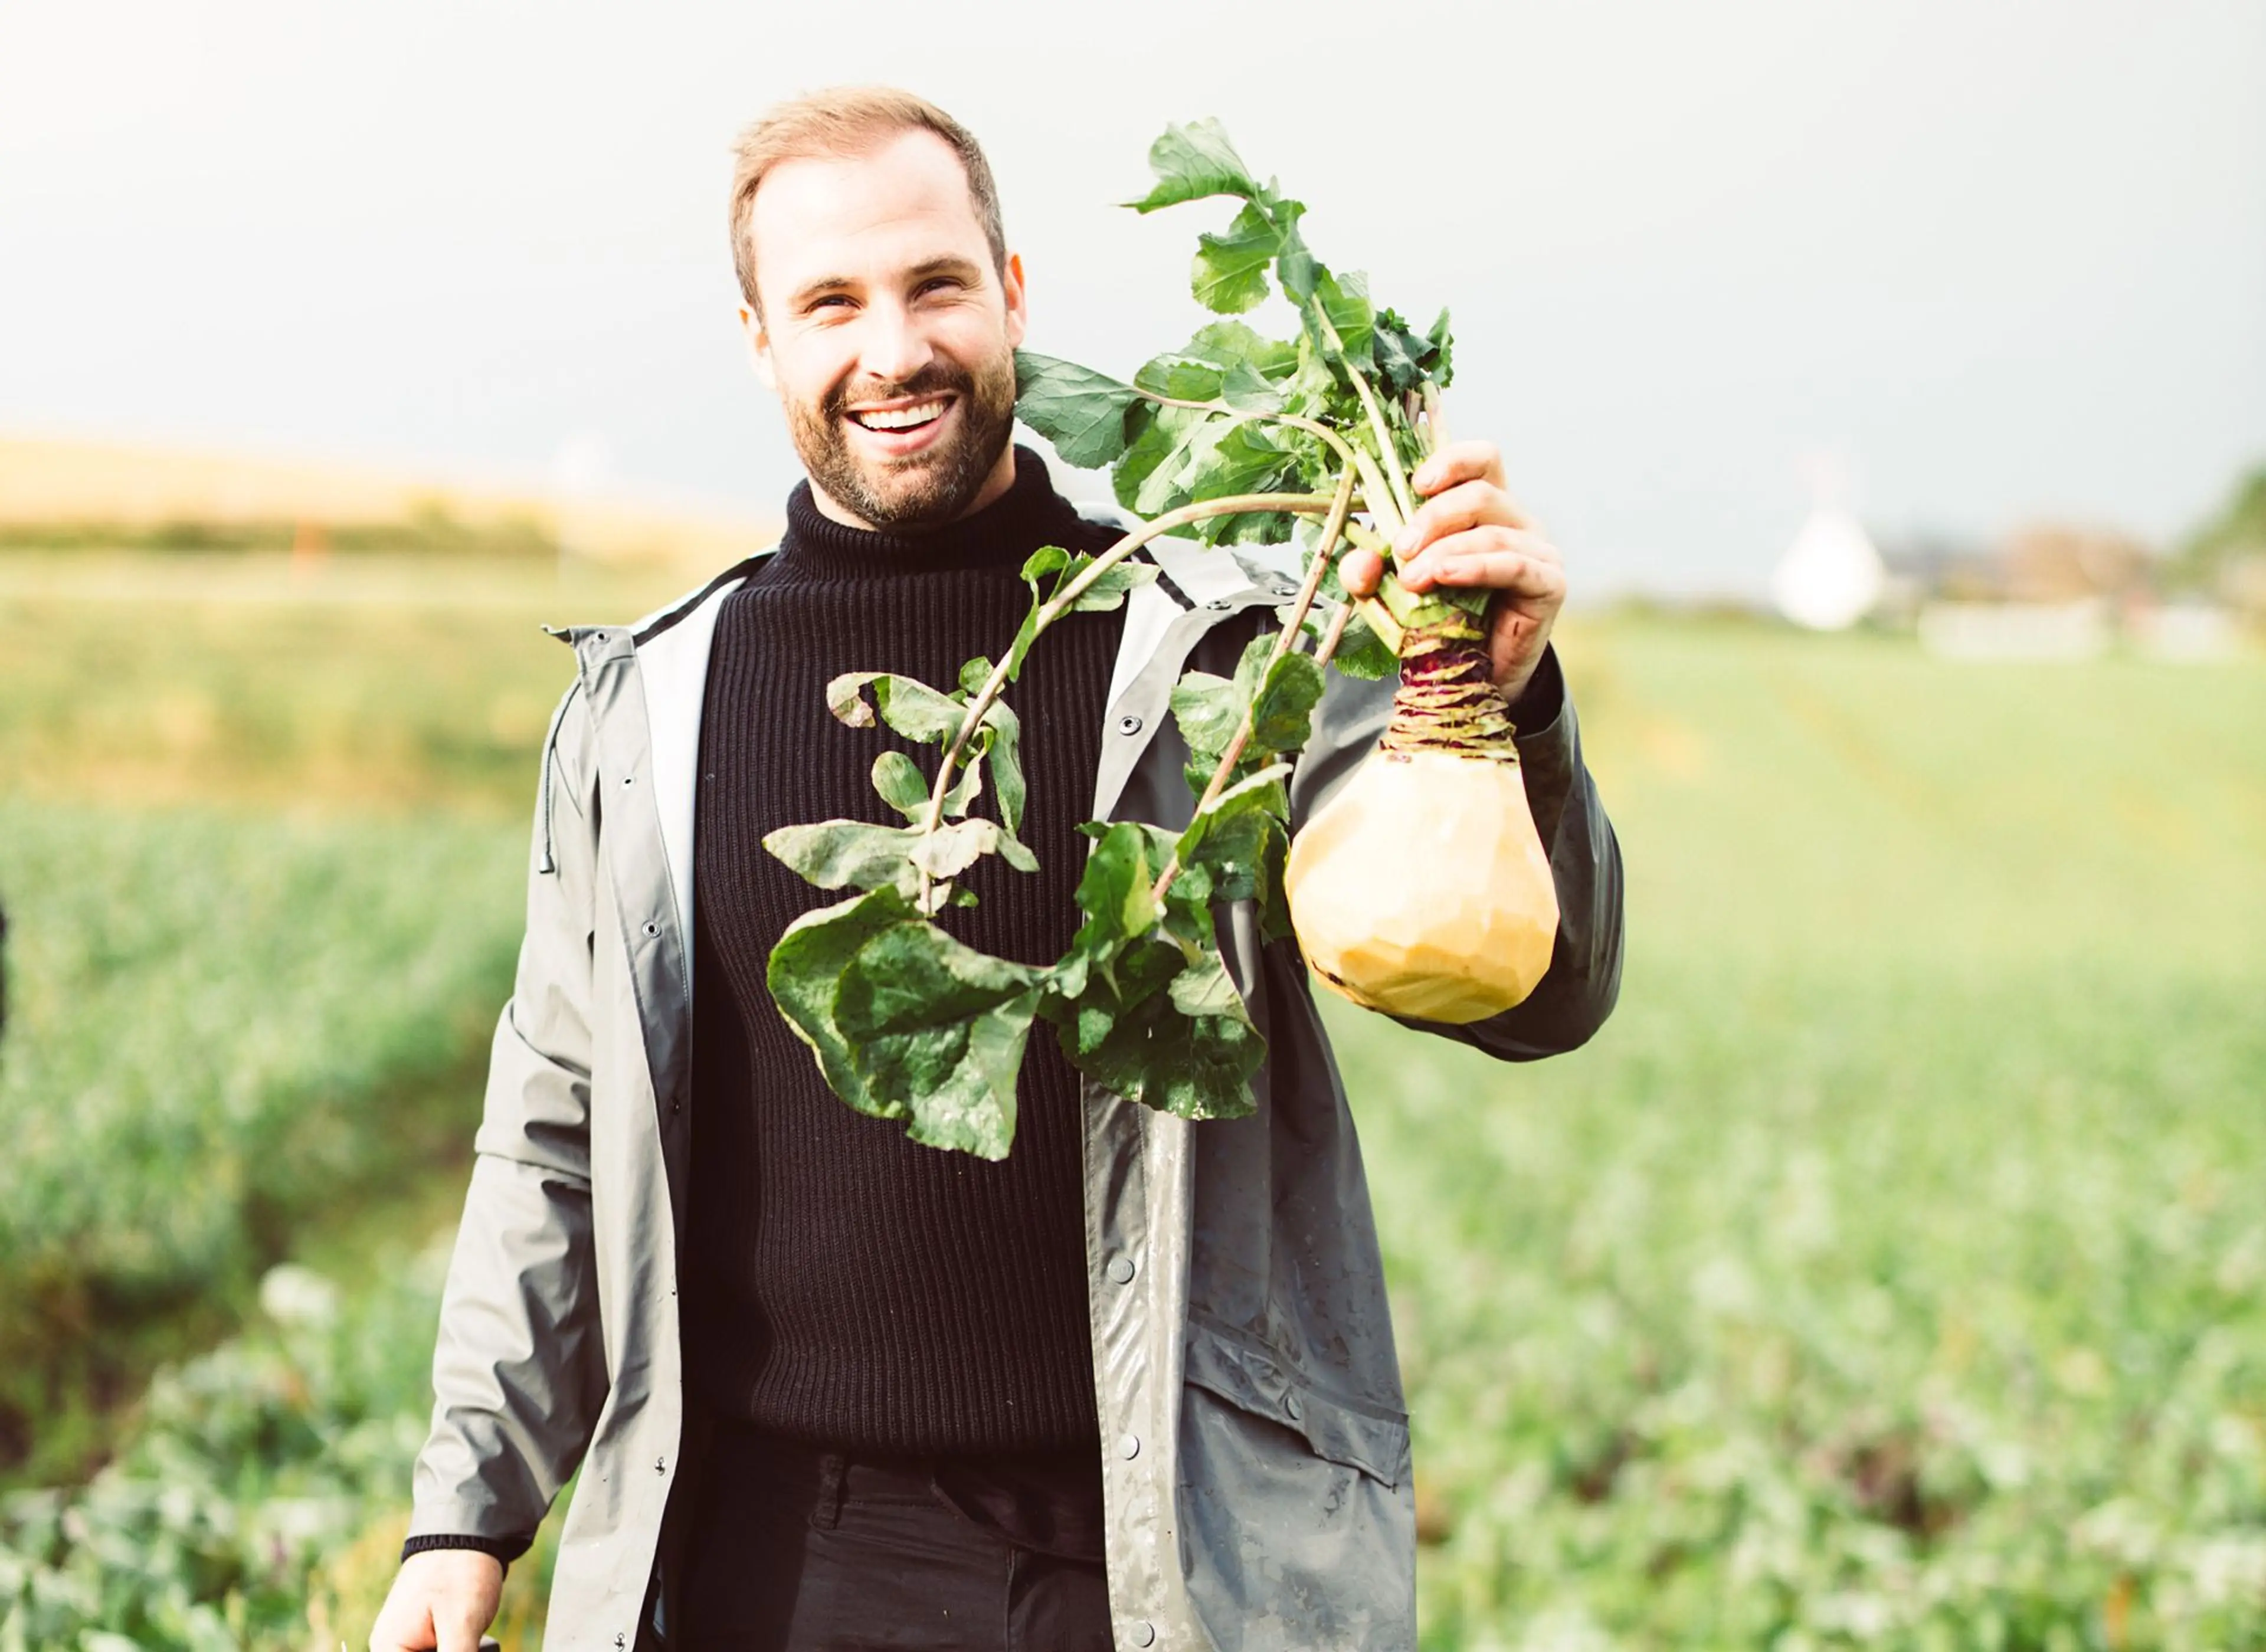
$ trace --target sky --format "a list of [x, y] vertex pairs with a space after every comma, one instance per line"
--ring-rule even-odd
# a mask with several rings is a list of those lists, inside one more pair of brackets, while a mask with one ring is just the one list
[[771, 100], [833, 83], [887, 80], [931, 96], [984, 142], [1031, 284], [1031, 347], [1124, 376], [1203, 320], [1186, 287], [1195, 235], [1225, 220], [1221, 202], [1142, 218], [1114, 206], [1146, 187], [1145, 148], [1166, 121], [1218, 115], [1254, 168], [1310, 202], [1307, 238], [1332, 265], [1368, 269], [1379, 299], [1419, 318], [1451, 305], [1458, 341], [1453, 425], [1502, 446], [1512, 487], [1564, 550], [1575, 590], [1758, 591], [1827, 474], [1884, 543], [1920, 534], [1983, 540], [2041, 517], [2118, 527], [2168, 544], [2213, 508], [2266, 446], [2266, 6], [2255, 0], [1619, 0], [1363, 6], [822, 4], [152, 4], [0, 7], [0, 432], [117, 436], [351, 459], [496, 479], [596, 475], [623, 489], [774, 511], [798, 474], [777, 409], [747, 369], [724, 225], [732, 135]]

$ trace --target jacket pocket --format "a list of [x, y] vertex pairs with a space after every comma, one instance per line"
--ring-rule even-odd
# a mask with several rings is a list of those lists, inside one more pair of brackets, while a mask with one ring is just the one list
[[1322, 1393], [1291, 1370], [1288, 1363], [1255, 1341], [1199, 1323], [1190, 1324], [1186, 1351], [1185, 1380], [1247, 1414], [1300, 1435], [1315, 1456], [1359, 1470], [1387, 1488], [1396, 1488], [1408, 1477], [1410, 1460], [1409, 1427], [1404, 1413]]

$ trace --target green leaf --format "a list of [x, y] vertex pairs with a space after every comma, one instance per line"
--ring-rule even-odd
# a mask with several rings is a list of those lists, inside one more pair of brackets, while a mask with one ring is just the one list
[[1115, 460], [1126, 450], [1126, 414], [1137, 399], [1134, 388], [1093, 370], [1058, 358], [1019, 350], [1015, 357], [1018, 379], [1017, 417], [1051, 443], [1065, 464], [1084, 468], [1100, 467]]
[[967, 1151], [994, 1160], [1007, 1156], [1016, 1124], [1016, 1085], [1028, 1030], [1040, 1002], [1042, 972], [976, 952], [928, 923], [912, 921], [885, 928], [864, 944], [844, 969], [832, 1005], [834, 1020], [853, 1046], [859, 1075], [871, 1096], [910, 1115], [910, 1137], [926, 1145]]
[[1049, 587], [1045, 583], [1046, 576], [1065, 567], [1071, 559], [1071, 552], [1061, 546], [1049, 545], [1037, 548], [1026, 560], [1021, 569], [1021, 577], [1033, 589], [1034, 599], [1042, 599]]
[[[1156, 581], [1160, 571], [1155, 565], [1128, 559], [1109, 567], [1094, 580], [1072, 604], [1072, 612], [1110, 611], [1122, 605], [1129, 591]], [[1094, 559], [1082, 557], [1070, 577], [1074, 577], [1092, 564]]]
[[1172, 690], [1169, 705], [1183, 742], [1207, 770], [1216, 764], [1240, 725], [1248, 700], [1246, 691], [1231, 680], [1197, 670], [1188, 670]]
[[1117, 970], [1118, 992], [1097, 980], [1075, 1018], [1064, 1020], [1059, 1034], [1066, 1054], [1080, 1070], [1129, 1100], [1185, 1118], [1198, 1121], [1246, 1116], [1254, 1110], [1248, 1082], [1264, 1057], [1265, 1048], [1214, 951], [1191, 962], [1171, 943], [1152, 941], [1143, 944]]
[[1145, 197], [1124, 204], [1143, 214], [1185, 201], [1222, 194], [1251, 198], [1260, 194], [1260, 187], [1236, 151], [1217, 119], [1204, 118], [1182, 126], [1171, 124], [1151, 146], [1148, 158], [1158, 180]]
[[994, 662], [986, 656], [979, 656], [962, 663], [957, 679], [961, 694], [971, 697], [979, 694], [994, 669]]
[[1367, 680], [1381, 679], [1396, 673], [1399, 662], [1390, 647], [1376, 634], [1363, 618], [1356, 614], [1349, 620], [1331, 662], [1332, 667], [1349, 677]]
[[1151, 889], [1157, 868], [1151, 864], [1144, 830], [1134, 822], [1110, 824], [1095, 841], [1074, 896], [1086, 920], [1073, 939], [1072, 949], [1091, 958], [1106, 959], [1128, 940], [1146, 933], [1154, 925], [1159, 910]]
[[1285, 410], [1286, 396], [1277, 383], [1265, 376], [1247, 361], [1239, 361], [1231, 367], [1222, 381], [1220, 398], [1239, 412], [1257, 414], [1276, 414]]
[[1444, 306], [1427, 335], [1427, 341], [1433, 347], [1435, 356], [1429, 368], [1431, 377], [1443, 389], [1448, 388], [1452, 379], [1452, 341], [1449, 311]]
[[1429, 340], [1413, 333], [1395, 312], [1387, 309], [1376, 316], [1372, 350], [1377, 376], [1383, 388], [1395, 398], [1418, 387], [1429, 375], [1429, 367], [1438, 352]]
[[995, 821], [979, 818], [955, 822], [919, 837], [910, 849], [907, 857], [913, 865], [938, 881], [952, 879], [999, 846], [1000, 830]]
[[[909, 676], [881, 672], [852, 672], [831, 679], [826, 691], [829, 708], [838, 720], [853, 727], [871, 727], [877, 706], [881, 721], [899, 735], [922, 743], [943, 743], [956, 735], [965, 714], [962, 707], [951, 698]], [[871, 686], [874, 704], [868, 705], [862, 691]]]
[[873, 784], [883, 800], [910, 821], [918, 820], [925, 812], [929, 795], [929, 784], [917, 765], [903, 753], [893, 750], [881, 753], [875, 760], [872, 771]]
[[1322, 270], [1317, 278], [1312, 302], [1306, 312], [1311, 325], [1313, 306], [1318, 306], [1330, 325], [1328, 333], [1317, 333], [1325, 353], [1333, 360], [1347, 360], [1366, 366], [1371, 360], [1374, 317], [1368, 295], [1365, 277], [1356, 271], [1338, 277]]
[[965, 815], [983, 790], [983, 768], [980, 760], [989, 736], [980, 730], [970, 748], [963, 752], [961, 762], [944, 798], [943, 810], [946, 817], [956, 819]]
[[1209, 402], [1219, 398], [1225, 371], [1218, 365], [1172, 351], [1151, 359], [1136, 373], [1136, 387], [1150, 394], [1178, 400]]
[[1268, 752], [1294, 753], [1302, 749], [1311, 737], [1312, 715], [1323, 693], [1324, 672], [1310, 655], [1288, 652], [1274, 661], [1254, 699], [1252, 745]]
[[1201, 234], [1192, 268], [1191, 285], [1194, 296], [1207, 308], [1221, 314], [1233, 314], [1252, 309], [1264, 300], [1269, 290], [1267, 272], [1281, 247], [1281, 235], [1269, 214], [1255, 201], [1244, 206], [1224, 235]]
[[[1019, 758], [1020, 727], [1019, 717], [1003, 700], [995, 702], [985, 714], [985, 727], [990, 736], [983, 753], [1001, 822], [1011, 838], [1020, 833], [1026, 801], [1026, 786]], [[1024, 870], [1036, 870], [1034, 862]], [[1012, 852], [1006, 857], [1014, 862]]]
[[835, 1019], [833, 1005], [843, 974], [861, 947], [880, 932], [912, 917], [911, 906], [894, 890], [881, 889], [805, 914], [789, 925], [768, 958], [766, 980], [771, 999], [795, 1034], [812, 1049], [825, 1081], [838, 1097], [859, 1112], [880, 1117], [904, 1117], [906, 1107], [874, 1095], [859, 1075], [847, 1038]]
[[895, 828], [849, 820], [831, 820], [823, 822], [781, 827], [764, 836], [765, 850], [813, 885], [824, 889], [855, 888], [866, 890], [896, 888], [910, 898], [919, 882], [909, 855], [922, 835], [914, 828]]

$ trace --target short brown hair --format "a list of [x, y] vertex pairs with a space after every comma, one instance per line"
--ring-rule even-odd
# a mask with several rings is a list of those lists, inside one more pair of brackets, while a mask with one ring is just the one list
[[752, 201], [762, 179], [773, 166], [792, 159], [856, 157], [868, 152], [884, 139], [902, 132], [925, 130], [942, 137], [960, 159], [996, 266], [1004, 270], [1006, 258], [1004, 227], [994, 179], [989, 164], [973, 135], [941, 109], [910, 92], [883, 85], [829, 88], [775, 106], [744, 128], [735, 143], [729, 223], [735, 267], [743, 296], [759, 311], [751, 231]]

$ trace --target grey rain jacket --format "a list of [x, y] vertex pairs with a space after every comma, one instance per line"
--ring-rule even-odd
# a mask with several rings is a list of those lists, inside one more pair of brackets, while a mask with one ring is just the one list
[[[708, 653], [719, 608], [751, 562], [638, 625], [568, 630], [579, 669], [547, 737], [534, 829], [526, 937], [493, 1049], [472, 1175], [445, 1289], [435, 1358], [434, 1425], [415, 1465], [413, 1531], [523, 1539], [580, 1466], [559, 1553], [545, 1644], [559, 1648], [667, 1647], [673, 1583], [700, 1458], [699, 1421], [683, 1405], [676, 1281], [687, 1216], [695, 776]], [[1185, 1652], [1414, 1648], [1415, 1550], [1409, 1437], [1372, 1212], [1354, 1124], [1294, 941], [1262, 945], [1248, 905], [1223, 908], [1219, 934], [1230, 969], [1269, 1047], [1251, 1118], [1191, 1125], [1085, 1083], [1085, 1218], [1093, 1353], [1105, 1462], [1107, 1581], [1117, 1646]], [[1289, 587], [1278, 574], [1223, 552], [1160, 540], [1151, 549], [1166, 576], [1132, 594], [1109, 698], [1093, 815], [1183, 825], [1193, 811], [1167, 696], [1186, 665], [1224, 674]], [[1426, 1028], [1514, 1061], [1568, 1050], [1591, 1036], [1615, 1002], [1622, 946], [1619, 852], [1581, 756], [1570, 701], [1553, 723], [1517, 741], [1563, 913], [1550, 970], [1524, 1005], [1473, 1027]], [[1369, 750], [1384, 726], [1391, 686], [1333, 677], [1291, 787], [1294, 820], [1308, 816]]]

